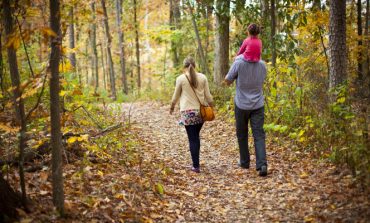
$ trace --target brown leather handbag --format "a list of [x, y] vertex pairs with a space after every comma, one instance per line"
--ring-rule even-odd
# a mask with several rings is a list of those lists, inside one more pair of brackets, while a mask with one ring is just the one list
[[202, 104], [193, 87], [190, 82], [190, 81], [186, 75], [185, 75], [194, 93], [200, 104], [200, 109], [201, 117], [203, 120], [204, 121], [211, 121], [215, 119], [215, 116], [213, 108], [210, 106], [206, 106]]

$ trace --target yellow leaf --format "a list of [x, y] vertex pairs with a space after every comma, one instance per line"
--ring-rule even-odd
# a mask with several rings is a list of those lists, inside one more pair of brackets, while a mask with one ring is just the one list
[[41, 30], [43, 34], [48, 35], [46, 36], [56, 37], [57, 35], [53, 30], [48, 27], [43, 27], [45, 28], [41, 28], [43, 29]]
[[60, 90], [59, 96], [63, 97], [63, 95], [64, 97], [67, 92], [63, 90], [61, 92]]
[[103, 177], [104, 173], [103, 172], [99, 170], [98, 173], [99, 176]]
[[307, 178], [308, 177], [308, 173], [304, 172], [300, 175], [300, 178]]
[[77, 139], [79, 137], [70, 137], [69, 139], [68, 137], [67, 143], [70, 144], [74, 143]]

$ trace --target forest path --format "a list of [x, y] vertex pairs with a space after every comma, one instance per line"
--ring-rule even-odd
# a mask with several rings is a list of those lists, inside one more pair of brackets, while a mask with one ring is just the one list
[[[255, 167], [255, 156], [251, 156], [251, 168], [247, 170], [238, 168], [237, 163], [239, 157], [237, 143], [233, 124], [224, 121], [218, 117], [215, 121], [205, 123], [201, 132], [201, 173], [197, 174], [190, 171], [191, 161], [185, 129], [177, 124], [178, 114], [169, 115], [169, 106], [160, 104], [156, 102], [141, 102], [132, 104], [123, 104], [123, 111], [131, 110], [131, 118], [142, 140], [142, 155], [144, 160], [152, 160], [153, 165], [163, 163], [166, 177], [161, 180], [165, 191], [161, 200], [166, 203], [161, 210], [159, 215], [150, 215], [157, 221], [169, 221], [173, 220], [191, 222], [274, 222], [278, 221], [291, 222], [308, 222], [337, 221], [364, 222], [370, 217], [369, 208], [369, 197], [356, 187], [348, 171], [339, 171], [333, 166], [326, 162], [311, 158], [309, 154], [305, 154], [293, 150], [289, 143], [279, 147], [276, 142], [280, 139], [267, 135], [267, 155], [269, 167], [269, 173], [267, 177], [259, 177]], [[253, 155], [254, 149], [249, 149]]]

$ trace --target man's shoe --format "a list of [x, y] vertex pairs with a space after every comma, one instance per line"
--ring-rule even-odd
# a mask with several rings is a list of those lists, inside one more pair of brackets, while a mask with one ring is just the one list
[[267, 167], [268, 166], [264, 165], [260, 167], [259, 172], [259, 176], [266, 176], [267, 174]]

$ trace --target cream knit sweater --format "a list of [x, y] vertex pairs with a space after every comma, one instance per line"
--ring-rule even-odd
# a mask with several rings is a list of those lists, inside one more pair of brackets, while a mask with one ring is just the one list
[[[199, 109], [200, 105], [198, 100], [193, 91], [184, 73], [176, 78], [176, 85], [174, 93], [172, 99], [172, 104], [176, 104], [180, 99], [180, 111], [183, 111], [193, 109]], [[213, 102], [212, 94], [210, 94], [208, 82], [207, 77], [203, 74], [197, 72], [197, 78], [198, 84], [197, 88], [194, 89], [199, 99], [203, 105], [208, 105]], [[187, 76], [190, 80], [190, 77], [187, 73]]]

